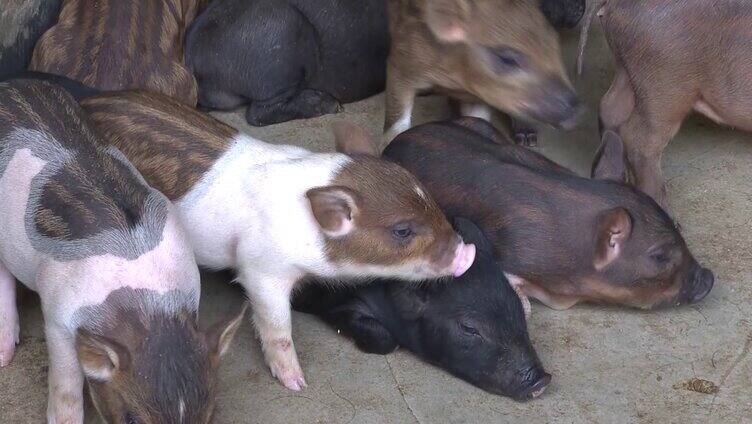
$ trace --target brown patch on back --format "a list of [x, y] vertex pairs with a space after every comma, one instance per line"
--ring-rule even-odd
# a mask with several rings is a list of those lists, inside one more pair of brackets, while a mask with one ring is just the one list
[[57, 23], [40, 38], [34, 51], [29, 69], [66, 76], [98, 89], [111, 91], [133, 88], [142, 88], [164, 93], [194, 107], [197, 100], [197, 85], [194, 77], [183, 64], [184, 58], [183, 44], [186, 28], [196, 16], [199, 0], [65, 0]]
[[[44, 157], [55, 154], [53, 146], [28, 146], [39, 157], [60, 167], [43, 180], [33, 215], [34, 225], [42, 235], [64, 240], [82, 239], [111, 229], [126, 230], [138, 224], [142, 218], [149, 190], [127, 166], [102, 150], [83, 113], [70, 95], [59, 87], [36, 81], [16, 80], [0, 88], [0, 141], [12, 131], [37, 131], [61, 144], [63, 148], [73, 155], [73, 160], [67, 161], [60, 166], [61, 157]], [[8, 147], [0, 145], [0, 150]]]
[[179, 199], [195, 185], [229, 146], [238, 131], [203, 113], [161, 94], [143, 91], [131, 91], [105, 94], [85, 99], [80, 105], [90, 114], [90, 118], [106, 143], [117, 147], [142, 174], [149, 184], [163, 193], [171, 200]]

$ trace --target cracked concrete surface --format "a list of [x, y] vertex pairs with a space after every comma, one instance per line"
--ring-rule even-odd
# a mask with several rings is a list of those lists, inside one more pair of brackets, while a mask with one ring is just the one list
[[[702, 303], [674, 310], [650, 312], [586, 305], [559, 312], [534, 304], [529, 327], [536, 348], [547, 370], [553, 375], [552, 384], [541, 398], [524, 404], [485, 393], [420, 361], [401, 349], [385, 357], [362, 354], [351, 343], [313, 317], [294, 313], [294, 338], [309, 385], [301, 394], [287, 391], [270, 377], [248, 323], [244, 323], [222, 366], [217, 423], [468, 423], [495, 422], [556, 423], [622, 422], [637, 423], [698, 422], [729, 423], [752, 422], [752, 361], [749, 354], [752, 337], [752, 240], [752, 135], [724, 128], [699, 117], [691, 117], [666, 151], [664, 163], [673, 211], [696, 258], [716, 273], [716, 288]], [[21, 305], [21, 343], [12, 364], [0, 371], [0, 423], [43, 422], [46, 398], [46, 355], [37, 296], [26, 294]], [[542, 131], [539, 150], [551, 158], [584, 174], [597, 145], [596, 104], [612, 79], [611, 59], [599, 26], [595, 24], [587, 52], [585, 72], [576, 84], [590, 108], [584, 125], [572, 132]], [[383, 121], [383, 96], [348, 105], [340, 115], [248, 130], [240, 112], [217, 115], [259, 137], [275, 143], [291, 143], [322, 151], [333, 148], [327, 125], [334, 119], [351, 119], [377, 135]], [[225, 311], [239, 307], [244, 297], [239, 287], [229, 284], [230, 273], [205, 273], [201, 323], [207, 324]], [[416, 104], [416, 123], [436, 119], [448, 113], [445, 103], [440, 97], [421, 97]], [[717, 394], [709, 395], [672, 388], [693, 377], [709, 380], [720, 386]], [[577, 33], [564, 35], [566, 58], [573, 69]], [[96, 422], [89, 404], [89, 422]]]

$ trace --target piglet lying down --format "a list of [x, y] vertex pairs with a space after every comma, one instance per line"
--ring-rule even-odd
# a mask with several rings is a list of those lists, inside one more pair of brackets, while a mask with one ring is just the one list
[[494, 245], [494, 251], [510, 281], [523, 294], [537, 299], [553, 308], [565, 309], [581, 301], [603, 302], [644, 308], [698, 302], [710, 292], [714, 282], [713, 273], [697, 263], [670, 217], [653, 199], [623, 182], [626, 174], [622, 142], [614, 132], [606, 132], [598, 157], [593, 179], [582, 178], [529, 150], [509, 143], [487, 122], [470, 117], [453, 121], [425, 124], [399, 135], [384, 153], [418, 177], [448, 216], [468, 217], [478, 224]]
[[357, 128], [342, 124], [335, 133], [339, 153], [315, 153], [288, 145], [272, 145], [249, 137], [207, 115], [162, 95], [144, 92], [126, 92], [100, 95], [86, 99], [81, 103], [106, 141], [119, 148], [152, 185], [174, 201], [185, 224], [199, 264], [209, 268], [234, 268], [252, 303], [254, 320], [270, 370], [286, 387], [297, 391], [306, 385], [291, 338], [290, 295], [298, 280], [307, 275], [355, 281], [361, 277], [389, 277], [416, 280], [462, 275], [474, 261], [475, 246], [463, 244], [439, 208], [412, 175], [392, 162], [377, 158], [369, 138]]
[[401, 345], [418, 356], [487, 391], [521, 400], [533, 399], [543, 393], [552, 377], [544, 370], [529, 339], [522, 305], [493, 256], [492, 246], [479, 229], [470, 221], [458, 217], [454, 224], [464, 239], [476, 245], [477, 255], [473, 266], [455, 282], [412, 285], [407, 285], [391, 280], [382, 280], [371, 285], [344, 290], [310, 283], [294, 296], [293, 307], [297, 310], [318, 315], [335, 327], [352, 336], [360, 349], [370, 353], [387, 354]]
[[48, 423], [83, 423], [83, 385], [85, 377], [96, 407], [107, 422], [210, 422], [213, 409], [216, 368], [242, 318], [232, 315], [204, 333], [196, 324], [200, 290], [198, 269], [174, 208], [162, 194], [150, 187], [116, 149], [102, 149], [80, 108], [66, 91], [47, 83], [20, 80], [0, 84], [0, 200], [0, 259], [0, 367], [9, 364], [20, 336], [15, 294], [15, 278], [40, 295], [49, 357], [49, 380]]

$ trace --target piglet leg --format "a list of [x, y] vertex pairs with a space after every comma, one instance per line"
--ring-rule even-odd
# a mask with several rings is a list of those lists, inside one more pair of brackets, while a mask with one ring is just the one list
[[411, 127], [414, 99], [417, 93], [417, 89], [409, 77], [400, 74], [397, 66], [390, 64], [388, 60], [387, 69], [387, 77], [385, 93], [385, 108], [384, 143], [382, 147], [386, 147], [396, 136], [405, 131]]
[[46, 340], [49, 356], [49, 369], [48, 382], [49, 386], [47, 415], [49, 424], [76, 423], [82, 423], [84, 418], [83, 401], [83, 376], [75, 348], [75, 338], [68, 330], [51, 323], [47, 323], [45, 328]]
[[16, 345], [19, 341], [20, 328], [16, 300], [16, 283], [14, 278], [0, 261], [0, 368], [8, 365], [14, 355]]
[[250, 298], [253, 310], [252, 320], [258, 332], [266, 362], [273, 376], [277, 378], [284, 386], [297, 392], [307, 385], [302, 372], [292, 339], [291, 328], [291, 317], [290, 296], [295, 280], [287, 281], [282, 281], [278, 278], [252, 276], [255, 278], [241, 279]]

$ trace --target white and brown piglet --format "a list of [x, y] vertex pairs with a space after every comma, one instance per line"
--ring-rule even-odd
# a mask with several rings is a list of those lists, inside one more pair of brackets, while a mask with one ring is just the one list
[[271, 373], [290, 389], [299, 390], [306, 385], [291, 338], [290, 294], [298, 281], [306, 275], [339, 278], [390, 276], [407, 280], [420, 280], [464, 273], [473, 262], [476, 247], [464, 244], [436, 205], [413, 176], [396, 164], [379, 158], [363, 132], [343, 124], [335, 134], [339, 153], [314, 153], [298, 147], [265, 143], [247, 136], [209, 116], [162, 95], [145, 92], [108, 93], [86, 99], [81, 103], [106, 141], [118, 147], [151, 184], [175, 201], [192, 243], [199, 264], [209, 268], [234, 268], [251, 301], [254, 320]]
[[200, 288], [198, 268], [174, 207], [161, 193], [150, 187], [115, 148], [103, 149], [78, 105], [68, 93], [48, 83], [17, 80], [0, 84], [0, 260], [0, 367], [9, 364], [19, 339], [19, 322], [15, 296], [16, 278], [40, 295], [49, 357], [49, 393], [47, 417], [49, 423], [83, 423], [83, 383], [87, 380], [94, 403], [105, 420], [111, 423], [208, 423], [213, 413], [216, 368], [241, 320], [240, 314], [224, 320], [205, 332], [196, 327]]

